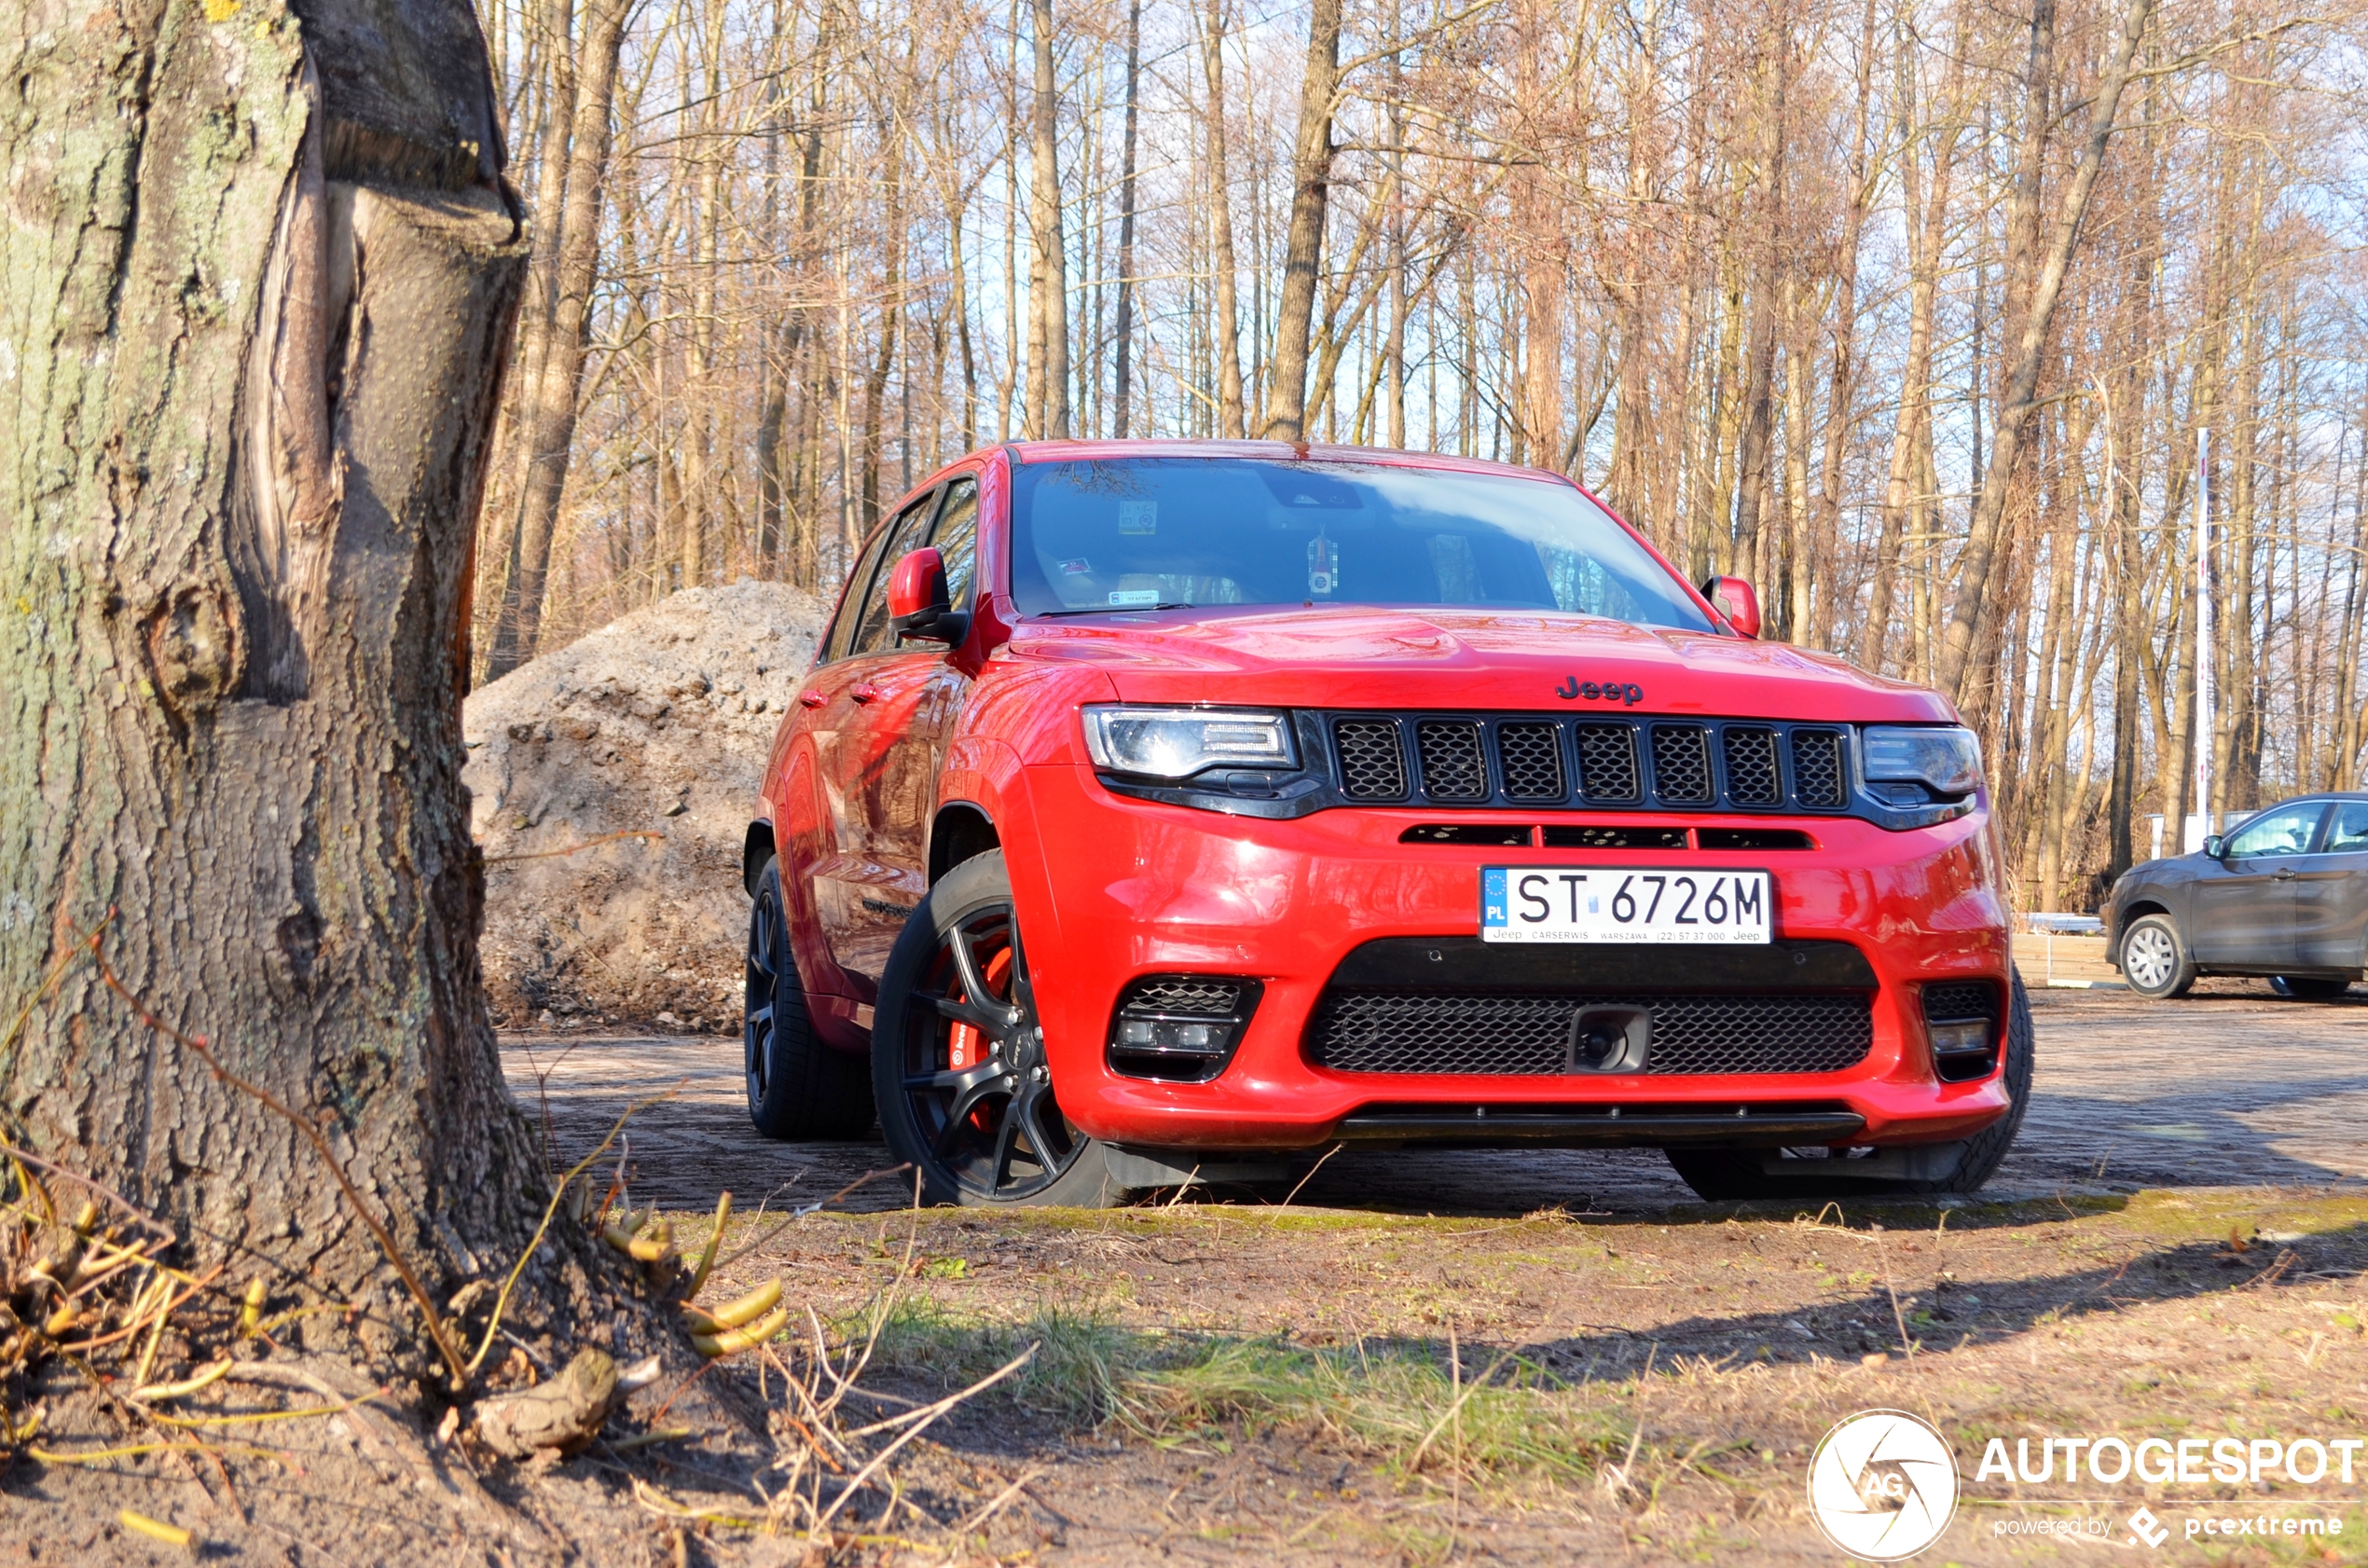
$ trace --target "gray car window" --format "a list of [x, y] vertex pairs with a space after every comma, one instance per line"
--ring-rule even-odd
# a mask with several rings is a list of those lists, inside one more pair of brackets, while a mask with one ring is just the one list
[[2323, 853], [2368, 853], [2368, 802], [2347, 802], [2337, 804], [2335, 818], [2330, 828]]
[[2229, 839], [2225, 852], [2226, 859], [2248, 859], [2305, 854], [2308, 850], [2314, 832], [2327, 806], [2321, 800], [2277, 808], [2249, 822]]
[[863, 612], [847, 652], [851, 656], [889, 651], [892, 647], [887, 598], [895, 565], [905, 554], [921, 545], [933, 516], [936, 496], [934, 492], [905, 509], [893, 525], [866, 595]]

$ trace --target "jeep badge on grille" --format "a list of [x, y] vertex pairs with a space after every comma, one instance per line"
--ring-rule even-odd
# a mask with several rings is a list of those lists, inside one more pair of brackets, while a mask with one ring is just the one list
[[1644, 693], [1640, 685], [1631, 683], [1582, 681], [1576, 676], [1567, 676], [1562, 684], [1555, 688], [1554, 695], [1565, 700], [1584, 699], [1618, 701], [1626, 706], [1634, 706], [1643, 700]]

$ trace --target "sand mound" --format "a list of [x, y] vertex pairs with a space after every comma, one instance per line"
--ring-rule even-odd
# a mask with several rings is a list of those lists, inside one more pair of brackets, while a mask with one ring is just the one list
[[831, 607], [800, 588], [745, 580], [724, 587], [687, 589], [539, 658], [467, 697], [464, 717], [474, 832], [488, 858], [484, 969], [495, 1020], [507, 1026], [620, 1023], [720, 1031], [737, 1027], [747, 899], [740, 886], [742, 843], [773, 733], [808, 664]]

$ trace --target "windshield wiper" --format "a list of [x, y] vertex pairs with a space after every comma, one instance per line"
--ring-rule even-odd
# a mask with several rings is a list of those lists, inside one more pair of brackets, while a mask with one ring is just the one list
[[1151, 604], [1133, 605], [1091, 606], [1037, 612], [1036, 618], [1048, 618], [1095, 613], [1121, 613], [1193, 608], [1191, 603], [1184, 601], [1164, 601]]

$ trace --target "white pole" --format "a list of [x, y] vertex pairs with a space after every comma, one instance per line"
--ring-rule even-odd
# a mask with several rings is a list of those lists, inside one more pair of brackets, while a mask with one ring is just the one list
[[2212, 648], [2212, 601], [2210, 577], [2208, 487], [2208, 431], [2199, 426], [2197, 435], [2196, 520], [2195, 524], [2197, 603], [2196, 654], [2196, 772], [2197, 808], [2205, 836], [2209, 836], [2211, 825], [2210, 781], [2213, 735]]

